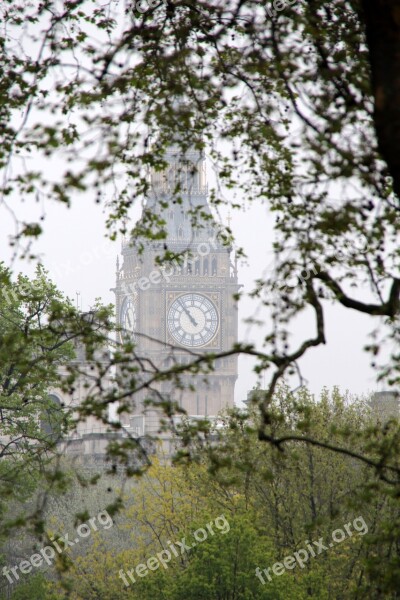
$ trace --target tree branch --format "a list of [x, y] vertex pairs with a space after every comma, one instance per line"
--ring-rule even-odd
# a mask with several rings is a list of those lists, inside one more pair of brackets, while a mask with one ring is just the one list
[[346, 295], [339, 284], [326, 272], [320, 272], [314, 277], [326, 283], [329, 288], [334, 294], [337, 300], [344, 306], [370, 315], [379, 316], [379, 315], [393, 317], [399, 312], [400, 300], [399, 302], [400, 290], [400, 279], [394, 278], [392, 284], [387, 302], [380, 304], [367, 304], [353, 299]]

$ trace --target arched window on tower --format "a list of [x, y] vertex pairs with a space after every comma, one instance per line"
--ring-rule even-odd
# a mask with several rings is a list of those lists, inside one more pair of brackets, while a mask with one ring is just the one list
[[208, 258], [204, 258], [203, 263], [203, 273], [204, 275], [208, 275], [209, 271], [209, 262]]
[[195, 275], [199, 275], [200, 273], [200, 259], [196, 259], [195, 264]]
[[180, 227], [179, 226], [178, 233], [178, 238], [183, 238], [183, 229]]
[[170, 220], [173, 220], [174, 218], [174, 212], [172, 211], [170, 211], [169, 216]]
[[217, 259], [214, 257], [212, 260], [212, 275], [217, 275]]

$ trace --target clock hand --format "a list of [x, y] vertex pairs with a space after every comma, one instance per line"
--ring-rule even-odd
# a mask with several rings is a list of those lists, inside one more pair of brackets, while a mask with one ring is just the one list
[[179, 301], [184, 311], [187, 315], [194, 326], [197, 327], [198, 325], [197, 321], [196, 321], [190, 313], [189, 311], [181, 301]]

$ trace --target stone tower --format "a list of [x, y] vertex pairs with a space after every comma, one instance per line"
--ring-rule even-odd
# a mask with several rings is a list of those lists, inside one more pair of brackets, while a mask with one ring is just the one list
[[[204, 154], [197, 150], [183, 151], [176, 146], [171, 146], [166, 155], [167, 167], [161, 171], [153, 171], [150, 176], [150, 188], [143, 214], [158, 219], [165, 233], [164, 239], [151, 241], [140, 238], [140, 234], [122, 244], [122, 265], [117, 260], [116, 305], [117, 319], [125, 333], [132, 336], [135, 342], [135, 354], [145, 360], [151, 377], [151, 371], [191, 362], [198, 354], [223, 352], [230, 349], [237, 340], [238, 314], [234, 296], [239, 290], [236, 264], [231, 261], [232, 248], [223, 243], [219, 228], [212, 215], [207, 200], [207, 189]], [[228, 356], [215, 361], [213, 371], [208, 374], [189, 374], [182, 377], [183, 387], [172, 381], [158, 382], [152, 389], [134, 394], [134, 414], [125, 419], [125, 425], [132, 427], [137, 434], [154, 433], [158, 428], [159, 421], [156, 408], [146, 408], [146, 399], [151, 397], [156, 403], [162, 396], [173, 400], [191, 416], [214, 416], [224, 407], [233, 406], [235, 382], [237, 378], [237, 356]], [[169, 257], [159, 264], [156, 257], [165, 257], [166, 251]], [[136, 229], [140, 232], [143, 216]]]

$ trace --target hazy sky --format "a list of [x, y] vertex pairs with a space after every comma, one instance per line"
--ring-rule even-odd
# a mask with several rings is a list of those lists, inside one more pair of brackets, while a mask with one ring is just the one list
[[[44, 234], [35, 246], [36, 252], [41, 252], [42, 260], [57, 285], [75, 301], [78, 293], [79, 304], [85, 311], [93, 304], [96, 297], [100, 297], [104, 303], [114, 302], [114, 296], [110, 289], [115, 285], [115, 269], [116, 259], [122, 244], [106, 240], [103, 208], [81, 194], [74, 200], [70, 209], [53, 204], [31, 206], [22, 202], [14, 208], [18, 214], [28, 221], [43, 215]], [[303, 374], [313, 392], [318, 393], [323, 386], [339, 385], [341, 389], [360, 394], [381, 389], [375, 382], [373, 370], [369, 367], [370, 359], [362, 350], [374, 325], [368, 317], [346, 309], [328, 306], [326, 313], [326, 346], [310, 350], [301, 364]], [[233, 212], [231, 226], [239, 244], [245, 248], [248, 258], [239, 265], [239, 280], [246, 292], [250, 291], [254, 280], [262, 275], [272, 260], [272, 220], [265, 205], [254, 202], [246, 210]], [[265, 318], [267, 326], [247, 326], [242, 320], [252, 315], [257, 308], [257, 303], [245, 298], [239, 306], [240, 340], [260, 343], [270, 325], [267, 313], [258, 313], [259, 318]], [[252, 360], [243, 356], [239, 363], [239, 377], [236, 387], [235, 401], [244, 400], [247, 392], [257, 381], [251, 370]], [[1, 255], [10, 263], [11, 250], [8, 246], [8, 235], [14, 231], [12, 219], [4, 207], [0, 205], [0, 223]], [[294, 341], [315, 334], [314, 320], [305, 314], [297, 319], [291, 330]], [[19, 262], [14, 265], [14, 269], [30, 272], [34, 266]], [[137, 217], [139, 213], [139, 205], [132, 213]], [[293, 379], [293, 387], [298, 384]]]
[[[50, 204], [43, 206], [39, 203], [32, 206], [23, 200], [13, 207], [18, 216], [24, 221], [34, 221], [43, 216], [44, 233], [33, 249], [41, 254], [42, 260], [57, 285], [76, 302], [77, 292], [79, 305], [86, 311], [94, 302], [95, 298], [100, 297], [106, 304], [115, 300], [110, 288], [114, 288], [116, 258], [120, 251], [121, 241], [115, 242], [107, 241], [103, 208], [81, 193], [72, 201], [72, 208]], [[310, 350], [301, 363], [303, 374], [313, 392], [317, 393], [324, 386], [338, 385], [344, 390], [359, 394], [382, 389], [375, 382], [374, 371], [369, 367], [370, 357], [363, 352], [362, 347], [370, 341], [368, 335], [376, 324], [371, 318], [347, 309], [327, 306], [326, 311], [326, 346]], [[254, 200], [246, 205], [246, 210], [233, 212], [231, 225], [239, 246], [243, 246], [249, 258], [239, 265], [239, 280], [245, 292], [252, 290], [254, 280], [265, 275], [266, 268], [272, 264], [272, 219], [266, 205]], [[247, 298], [241, 301], [239, 309], [239, 340], [260, 343], [271, 326], [268, 313], [264, 311], [256, 316], [266, 319], [266, 326], [247, 326], [242, 320], [253, 315], [258, 303]], [[8, 245], [8, 236], [14, 232], [13, 219], [4, 206], [0, 204], [0, 254], [9, 265], [12, 252]], [[244, 357], [240, 359], [239, 379], [236, 388], [236, 401], [242, 400], [257, 380], [251, 369], [252, 360]], [[30, 166], [42, 171], [56, 182], [65, 168], [59, 157], [51, 158], [40, 164], [38, 157], [32, 156]], [[299, 342], [315, 334], [315, 323], [304, 313], [291, 327], [292, 338]], [[24, 263], [16, 262], [13, 269], [32, 272], [32, 267]], [[365, 299], [365, 290], [355, 290], [350, 293], [356, 298]], [[209, 183], [214, 184], [214, 179], [210, 161], [207, 166]], [[139, 204], [132, 213], [133, 220], [139, 216]], [[295, 122], [291, 135], [297, 136]], [[42, 120], [45, 116], [40, 112], [39, 116]]]

